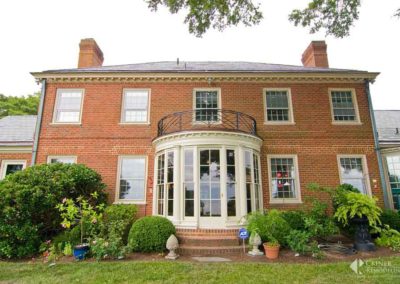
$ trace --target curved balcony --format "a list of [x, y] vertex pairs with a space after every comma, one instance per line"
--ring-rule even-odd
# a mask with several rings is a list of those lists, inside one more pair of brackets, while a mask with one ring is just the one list
[[213, 130], [239, 132], [257, 136], [256, 133], [256, 120], [249, 115], [240, 112], [229, 110], [220, 109], [216, 110], [205, 109], [201, 110], [193, 110], [174, 113], [163, 117], [158, 123], [158, 137], [169, 134], [186, 131], [207, 130]]

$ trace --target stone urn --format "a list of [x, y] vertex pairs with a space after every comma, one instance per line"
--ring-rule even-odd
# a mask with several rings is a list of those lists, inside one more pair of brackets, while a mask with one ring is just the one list
[[262, 242], [261, 238], [258, 233], [252, 233], [249, 240], [249, 245], [252, 246], [252, 250], [247, 253], [252, 256], [256, 256], [263, 255], [263, 251], [262, 253], [259, 249], [259, 245], [260, 246]]
[[355, 239], [354, 248], [359, 251], [374, 251], [376, 248], [372, 240], [371, 236], [369, 232], [369, 222], [367, 217], [363, 216], [362, 218], [358, 217], [355, 217], [351, 219], [351, 223], [355, 226], [356, 230], [355, 235]]
[[165, 258], [167, 259], [174, 260], [178, 258], [180, 256], [176, 254], [175, 250], [177, 250], [179, 246], [178, 240], [175, 235], [172, 234], [168, 239], [166, 245], [166, 247], [169, 251], [168, 255]]

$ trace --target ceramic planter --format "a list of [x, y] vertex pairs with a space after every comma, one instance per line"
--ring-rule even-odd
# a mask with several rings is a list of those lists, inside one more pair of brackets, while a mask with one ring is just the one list
[[75, 246], [73, 250], [73, 254], [76, 260], [83, 260], [88, 252], [89, 252], [89, 245], [85, 244], [83, 244]]
[[269, 243], [264, 243], [263, 246], [264, 246], [265, 254], [268, 259], [277, 259], [279, 255], [280, 245], [272, 245]]

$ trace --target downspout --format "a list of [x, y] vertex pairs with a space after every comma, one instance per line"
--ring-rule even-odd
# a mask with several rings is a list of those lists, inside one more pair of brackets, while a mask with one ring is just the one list
[[366, 79], [365, 82], [365, 88], [367, 95], [368, 102], [371, 121], [373, 130], [374, 140], [374, 145], [377, 156], [380, 176], [381, 182], [381, 186], [383, 193], [384, 200], [384, 204], [385, 208], [390, 208], [388, 196], [387, 191], [387, 186], [385, 180], [386, 180], [385, 175], [380, 147], [379, 142], [378, 132], [377, 131], [375, 118], [373, 108], [369, 86], [370, 80]]
[[44, 79], [40, 82], [42, 82], [42, 86], [40, 100], [38, 111], [38, 113], [34, 137], [34, 141], [32, 153], [31, 166], [35, 165], [36, 161], [38, 145], [39, 140], [39, 136], [41, 128], [42, 118], [44, 103], [46, 88], [46, 80]]

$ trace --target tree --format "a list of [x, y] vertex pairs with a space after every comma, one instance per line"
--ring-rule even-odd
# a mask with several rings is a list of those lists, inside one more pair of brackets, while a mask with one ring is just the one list
[[[188, 11], [184, 22], [189, 25], [189, 32], [200, 37], [211, 27], [221, 31], [230, 26], [235, 26], [241, 23], [247, 26], [255, 25], [259, 23], [263, 17], [259, 5], [255, 5], [252, 0], [199, 0], [195, 1], [191, 0], [145, 0], [151, 10], [156, 11], [159, 6], [166, 6], [173, 15], [186, 8]], [[341, 38], [348, 36], [353, 23], [358, 19], [361, 0], [311, 0], [305, 9], [300, 10], [296, 9], [289, 14], [289, 20], [293, 22], [295, 26], [310, 27], [310, 33], [315, 33], [322, 29], [326, 30], [326, 35], [332, 35], [336, 37]], [[400, 18], [400, 9], [398, 9], [394, 15]]]
[[31, 95], [19, 97], [13, 96], [6, 96], [0, 93], [0, 118], [10, 115], [33, 115], [37, 114], [37, 111], [39, 103], [40, 96], [40, 92]]

